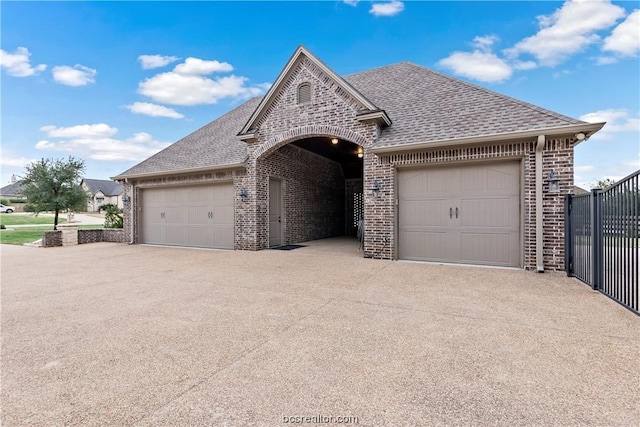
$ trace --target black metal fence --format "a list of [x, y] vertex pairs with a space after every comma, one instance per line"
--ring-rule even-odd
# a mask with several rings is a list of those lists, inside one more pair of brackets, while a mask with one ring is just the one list
[[567, 274], [573, 276], [590, 285], [636, 313], [640, 314], [639, 296], [640, 248], [640, 170], [604, 190], [596, 189], [590, 193], [581, 195], [567, 195], [565, 202], [565, 263]]

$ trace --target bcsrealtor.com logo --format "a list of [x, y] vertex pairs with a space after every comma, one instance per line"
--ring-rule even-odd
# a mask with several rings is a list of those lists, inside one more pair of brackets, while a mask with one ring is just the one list
[[358, 417], [354, 416], [338, 416], [317, 414], [315, 415], [305, 416], [295, 415], [289, 416], [283, 415], [282, 419], [283, 423], [288, 424], [358, 424], [359, 422]]

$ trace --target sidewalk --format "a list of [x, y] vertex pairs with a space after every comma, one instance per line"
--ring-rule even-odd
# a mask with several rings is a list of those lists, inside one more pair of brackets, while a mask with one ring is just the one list
[[[104, 225], [104, 217], [97, 217], [90, 215], [75, 213], [72, 221], [67, 221], [63, 223], [66, 224], [91, 225]], [[12, 228], [35, 227], [44, 227], [51, 226], [54, 224], [17, 224], [13, 225], [5, 225], [6, 229]], [[68, 218], [66, 213], [62, 214], [59, 215], [59, 219], [63, 219], [67, 220]], [[42, 213], [38, 216], [44, 216], [53, 217], [53, 214]], [[11, 214], [14, 215], [26, 215], [18, 213], [19, 214]]]

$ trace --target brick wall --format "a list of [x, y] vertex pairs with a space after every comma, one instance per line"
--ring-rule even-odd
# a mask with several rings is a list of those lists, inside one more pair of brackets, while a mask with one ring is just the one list
[[283, 211], [282, 225], [285, 244], [289, 244], [343, 235], [345, 226], [344, 212], [345, 194], [344, 177], [340, 164], [292, 145], [287, 145], [258, 161], [257, 192], [258, 206], [257, 249], [268, 248], [269, 186], [269, 178], [280, 179], [282, 183]]
[[109, 242], [122, 243], [126, 242], [125, 237], [125, 233], [124, 229], [93, 229], [91, 230], [78, 230], [78, 244], [82, 244], [102, 242]]
[[42, 244], [43, 247], [58, 247], [62, 246], [62, 231], [58, 230], [53, 231], [47, 231], [43, 233]]

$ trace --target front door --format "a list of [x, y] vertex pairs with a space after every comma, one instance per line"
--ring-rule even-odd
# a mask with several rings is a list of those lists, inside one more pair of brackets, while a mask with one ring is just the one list
[[269, 184], [269, 246], [272, 247], [282, 245], [282, 188], [281, 181], [272, 179], [270, 179]]

